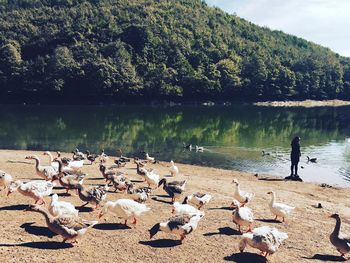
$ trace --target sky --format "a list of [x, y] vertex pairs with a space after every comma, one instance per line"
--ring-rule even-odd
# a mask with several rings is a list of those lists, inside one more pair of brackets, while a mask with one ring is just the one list
[[236, 15], [261, 26], [266, 26], [271, 29], [281, 30], [329, 48], [343, 56], [350, 57], [350, 0], [205, 0], [208, 5], [218, 7], [232, 14], [236, 12]]

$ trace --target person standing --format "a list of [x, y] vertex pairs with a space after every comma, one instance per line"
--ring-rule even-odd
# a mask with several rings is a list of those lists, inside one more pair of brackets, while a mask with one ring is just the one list
[[290, 157], [291, 159], [291, 172], [290, 176], [286, 177], [285, 179], [300, 181], [302, 181], [298, 174], [298, 164], [300, 160], [301, 153], [300, 148], [300, 137], [296, 136], [292, 141], [291, 144], [291, 148], [292, 148]]

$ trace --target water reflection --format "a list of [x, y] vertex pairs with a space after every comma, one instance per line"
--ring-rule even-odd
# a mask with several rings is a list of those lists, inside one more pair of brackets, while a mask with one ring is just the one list
[[[80, 106], [69, 107], [49, 106], [1, 106], [0, 121], [0, 147], [11, 149], [42, 149], [70, 151], [76, 147], [96, 152], [103, 148], [109, 153], [115, 154], [116, 148], [122, 148], [126, 154], [133, 154], [145, 150], [165, 160], [173, 159], [183, 162], [210, 165], [220, 167], [284, 175], [289, 174], [289, 151], [291, 138], [298, 134], [302, 139], [303, 162], [307, 155], [318, 157], [319, 163], [313, 166], [304, 163], [305, 169], [300, 171], [305, 179], [323, 181], [334, 183], [346, 183], [350, 170], [350, 150], [346, 138], [350, 136], [350, 107], [330, 108], [276, 108], [245, 106], [219, 107], [192, 107], [156, 108], [152, 107]], [[204, 146], [208, 149], [203, 153], [183, 151], [182, 146], [183, 142]], [[268, 150], [271, 156], [261, 156], [261, 150]]]

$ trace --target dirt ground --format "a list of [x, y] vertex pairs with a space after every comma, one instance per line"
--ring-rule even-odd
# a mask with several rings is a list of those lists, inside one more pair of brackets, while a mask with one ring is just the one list
[[[160, 232], [150, 241], [148, 231], [155, 223], [163, 221], [172, 216], [170, 200], [162, 188], [156, 188], [147, 204], [152, 210], [140, 218], [138, 224], [127, 228], [122, 225], [123, 220], [117, 218], [110, 214], [100, 220], [99, 224], [90, 229], [81, 241], [80, 247], [75, 247], [61, 243], [62, 238], [52, 233], [47, 227], [43, 216], [35, 212], [22, 212], [33, 201], [17, 192], [6, 198], [6, 191], [0, 191], [0, 262], [154, 262], [265, 262], [257, 250], [250, 248], [244, 253], [239, 253], [238, 246], [240, 236], [231, 220], [232, 211], [228, 208], [233, 198], [233, 178], [238, 179], [241, 184], [241, 189], [255, 193], [255, 197], [248, 206], [254, 211], [254, 227], [269, 225], [288, 233], [289, 237], [275, 254], [268, 257], [268, 262], [323, 262], [340, 261], [339, 254], [329, 242], [329, 235], [333, 230], [335, 221], [327, 216], [337, 211], [343, 219], [342, 231], [346, 233], [350, 230], [346, 216], [350, 214], [350, 204], [347, 189], [325, 188], [313, 183], [287, 182], [275, 177], [260, 175], [256, 177], [251, 174], [234, 171], [187, 165], [177, 164], [181, 172], [174, 180], [188, 179], [185, 195], [198, 191], [212, 194], [213, 200], [204, 208], [205, 214], [196, 231], [187, 236], [183, 243], [179, 244], [178, 237], [166, 233]], [[0, 169], [9, 173], [16, 179], [26, 181], [39, 178], [35, 172], [34, 161], [25, 160], [26, 155], [36, 154], [48, 165], [48, 157], [39, 152], [0, 150]], [[278, 201], [297, 207], [287, 223], [276, 222], [268, 207], [270, 196], [266, 193], [271, 190], [276, 191]], [[84, 165], [82, 170], [89, 174], [84, 181], [85, 185], [105, 184], [98, 168], [98, 164]], [[55, 193], [62, 194], [59, 198], [79, 206], [84, 203], [72, 192], [72, 196], [64, 196], [64, 189], [54, 189]], [[135, 164], [132, 163], [121, 169], [125, 171], [131, 180], [142, 181], [136, 173]], [[80, 216], [85, 219], [98, 220], [98, 212], [85, 208], [80, 212]], [[169, 163], [162, 162], [153, 166], [161, 176], [169, 175]], [[107, 195], [106, 201], [128, 197], [123, 193], [111, 193]], [[315, 207], [320, 202], [324, 208], [319, 209]], [[112, 164], [114, 158], [110, 158], [109, 163]], [[137, 185], [145, 184], [139, 181]], [[48, 204], [50, 198], [45, 198]]]

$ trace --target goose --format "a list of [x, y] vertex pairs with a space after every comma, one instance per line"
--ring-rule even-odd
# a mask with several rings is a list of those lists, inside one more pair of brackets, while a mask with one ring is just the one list
[[191, 195], [187, 196], [186, 196], [183, 202], [183, 204], [185, 204], [190, 203], [196, 205], [199, 210], [206, 204], [210, 201], [212, 197], [210, 194], [206, 194], [198, 192]]
[[240, 185], [237, 179], [235, 179], [232, 181], [234, 184], [234, 196], [232, 197], [238, 201], [243, 204], [243, 206], [247, 203], [254, 197], [254, 193], [250, 193], [246, 192], [240, 190]]
[[88, 175], [81, 172], [66, 172], [62, 171], [63, 167], [62, 168], [63, 165], [61, 160], [55, 159], [59, 164], [59, 174], [53, 177], [53, 181], [54, 181], [58, 180], [62, 187], [63, 186], [65, 188], [67, 193], [72, 189], [77, 189], [77, 185], [82, 185], [84, 178]]
[[270, 156], [270, 153], [266, 152], [263, 150], [262, 152], [262, 156]]
[[94, 163], [99, 156], [100, 155], [95, 154], [91, 154], [88, 150], [84, 153], [86, 153], [86, 159], [90, 161], [90, 165], [92, 165], [92, 163]]
[[100, 162], [104, 163], [108, 161], [107, 160], [109, 159], [109, 156], [104, 152], [104, 148], [101, 152], [100, 157]]
[[197, 146], [196, 144], [195, 148], [196, 152], [203, 152], [204, 151], [204, 147], [200, 146]]
[[108, 168], [110, 169], [125, 167], [126, 166], [126, 162], [121, 161], [116, 159], [115, 161], [114, 159], [114, 163], [116, 163]]
[[0, 188], [2, 185], [3, 189], [4, 189], [8, 188], [12, 181], [13, 181], [13, 177], [9, 174], [5, 172], [0, 170]]
[[119, 190], [120, 191], [124, 191], [129, 187], [127, 186], [131, 185], [131, 181], [121, 172], [119, 172], [119, 173], [112, 177], [111, 180], [112, 183], [115, 189], [115, 191]]
[[124, 162], [130, 162], [130, 158], [123, 156], [123, 154], [121, 149], [118, 149], [117, 152], [117, 156], [119, 156], [119, 161]]
[[178, 167], [174, 165], [174, 163], [172, 159], [170, 162], [171, 165], [170, 170], [171, 176], [175, 176], [178, 175], [179, 171]]
[[137, 174], [141, 176], [145, 176], [147, 173], [148, 172], [146, 168], [140, 166], [144, 166], [140, 164], [142, 163], [140, 163], [135, 161], [135, 162], [137, 166]]
[[136, 224], [137, 222], [137, 218], [143, 214], [144, 213], [149, 211], [150, 209], [145, 204], [141, 204], [133, 200], [129, 199], [119, 199], [115, 201], [108, 201], [103, 207], [99, 215], [99, 219], [100, 218], [110, 212], [124, 219], [124, 224], [127, 225], [127, 221], [132, 218], [133, 218], [133, 220], [132, 224]]
[[78, 147], [77, 149], [76, 147], [75, 151], [72, 151], [73, 155], [73, 160], [77, 160], [81, 161], [79, 160], [84, 160], [85, 158], [85, 156], [83, 152], [79, 151]]
[[146, 156], [146, 160], [150, 162], [154, 162], [155, 160], [155, 158], [154, 157], [150, 157], [148, 153], [146, 153], [145, 156]]
[[46, 223], [49, 229], [53, 232], [63, 237], [63, 242], [71, 241], [71, 244], [76, 243], [78, 244], [78, 238], [81, 238], [86, 232], [90, 228], [99, 222], [97, 221], [87, 221], [80, 218], [76, 216], [69, 216], [65, 215], [61, 216], [60, 215], [56, 217], [52, 215], [48, 212], [46, 208], [36, 205], [31, 205], [27, 210], [36, 212], [40, 213], [45, 217]]
[[270, 210], [275, 216], [275, 220], [277, 220], [278, 217], [282, 217], [282, 222], [285, 222], [285, 218], [289, 215], [291, 214], [291, 213], [295, 208], [282, 203], [277, 203], [275, 202], [276, 198], [276, 196], [275, 192], [271, 191], [266, 194], [271, 194], [272, 196], [269, 206]]
[[160, 179], [158, 174], [156, 174], [154, 170], [150, 170], [152, 171], [146, 171], [145, 178], [146, 181], [149, 187], [154, 186], [159, 187]]
[[127, 193], [130, 194], [132, 199], [137, 202], [142, 203], [146, 202], [149, 197], [149, 195], [152, 191], [152, 188], [148, 187], [140, 187], [135, 189], [133, 184], [132, 183], [127, 186]]
[[310, 158], [308, 155], [307, 157], [307, 161], [310, 162], [316, 163], [317, 162], [317, 158]]
[[109, 188], [107, 185], [103, 186], [97, 186], [86, 189], [81, 185], [77, 185], [78, 195], [81, 200], [86, 203], [81, 206], [82, 207], [83, 207], [89, 204], [94, 204], [96, 209], [97, 208], [98, 208], [101, 202], [106, 198], [107, 192]]
[[240, 233], [241, 231], [241, 226], [248, 226], [248, 228], [247, 232], [251, 232], [252, 230], [252, 226], [254, 219], [253, 213], [252, 212], [250, 208], [246, 207], [241, 207], [241, 203], [239, 201], [235, 200], [234, 199], [230, 207], [234, 208], [234, 210], [232, 214], [232, 219], [235, 224], [238, 225], [238, 229]]
[[199, 222], [202, 218], [204, 214], [196, 214], [191, 216], [185, 215], [180, 215], [174, 216], [168, 219], [167, 221], [155, 224], [149, 231], [151, 240], [159, 231], [161, 231], [177, 235], [180, 235], [180, 242], [182, 242], [187, 235], [194, 231], [197, 227]]
[[158, 186], [159, 188], [162, 184], [163, 186], [163, 188], [168, 195], [172, 198], [172, 202], [175, 202], [175, 199], [181, 195], [184, 191], [185, 190], [186, 180], [180, 182], [178, 181], [169, 182], [169, 184], [165, 178], [164, 178], [159, 181]]
[[256, 228], [250, 233], [244, 233], [241, 240], [239, 244], [239, 249], [241, 253], [244, 251], [247, 245], [260, 250], [262, 255], [266, 257], [276, 252], [283, 241], [287, 239], [288, 237], [287, 233], [282, 232], [276, 229], [277, 228], [273, 228], [266, 226], [261, 226], [263, 227]]
[[51, 182], [41, 180], [31, 181], [25, 183], [19, 180], [16, 181], [11, 183], [7, 194], [8, 196], [12, 193], [16, 191], [17, 191], [22, 194], [22, 195], [27, 196], [35, 200], [35, 204], [39, 203], [40, 201], [40, 204], [45, 204], [45, 202], [44, 197], [49, 196], [52, 192], [53, 188], [55, 184]]
[[183, 145], [184, 148], [190, 150], [188, 151], [192, 151], [192, 147], [193, 149], [192, 144], [187, 144], [187, 146], [184, 142]]
[[332, 233], [330, 235], [330, 241], [332, 244], [337, 250], [341, 255], [342, 257], [346, 259], [345, 256], [345, 254], [349, 253], [350, 249], [350, 237], [341, 233], [340, 234], [341, 221], [340, 216], [337, 214], [333, 214], [329, 217], [336, 220], [336, 224], [334, 229]]
[[57, 173], [58, 171], [58, 163], [54, 161], [54, 159], [52, 155], [49, 151], [46, 151], [42, 154], [48, 156], [49, 156], [50, 164], [55, 170]]
[[72, 216], [78, 216], [78, 210], [75, 209], [74, 205], [71, 204], [71, 203], [63, 201], [58, 201], [58, 196], [57, 194], [53, 194], [51, 197], [51, 202], [49, 205], [49, 210], [50, 214], [56, 217], [57, 216], [67, 215]]
[[57, 158], [58, 160], [59, 158], [66, 167], [69, 163], [70, 161], [71, 163], [72, 159], [65, 157], [61, 157], [61, 153], [59, 151], [55, 152], [57, 153]]
[[196, 208], [188, 204], [182, 204], [178, 202], [174, 202], [173, 204], [172, 213], [178, 215], [187, 215], [191, 216], [195, 214], [203, 214], [204, 216], [204, 212], [200, 211]]
[[100, 166], [100, 171], [108, 184], [112, 184], [115, 186], [116, 190], [125, 190], [127, 186], [128, 182], [129, 183], [131, 182], [125, 177], [124, 173], [120, 172], [116, 172], [112, 170], [107, 170], [106, 166], [101, 163]]
[[36, 174], [42, 178], [46, 180], [52, 180], [53, 176], [58, 174], [58, 172], [51, 166], [42, 166], [40, 163], [40, 159], [35, 155], [31, 156], [26, 156], [25, 159], [30, 160], [35, 160], [36, 164], [35, 166]]

